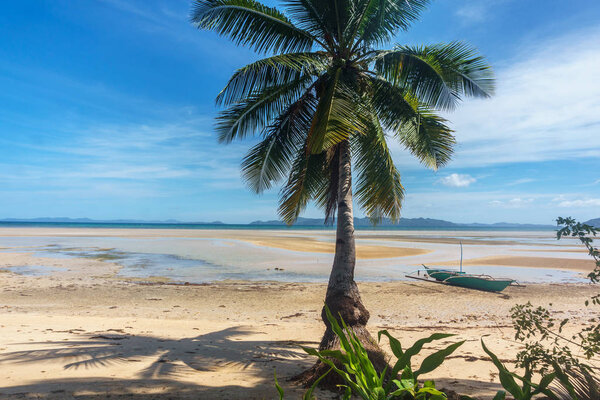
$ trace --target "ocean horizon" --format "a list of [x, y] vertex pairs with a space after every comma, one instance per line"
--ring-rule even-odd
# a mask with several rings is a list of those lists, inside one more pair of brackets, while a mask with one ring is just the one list
[[[175, 223], [143, 222], [51, 222], [29, 221], [0, 221], [0, 227], [30, 227], [75, 228], [100, 228], [123, 229], [177, 229], [212, 230], [216, 229], [227, 230], [336, 230], [336, 225], [295, 225], [255, 224], [199, 223], [189, 223], [181, 222]], [[483, 226], [461, 225], [455, 226], [442, 226], [412, 227], [388, 225], [370, 226], [355, 226], [355, 230], [412, 231], [499, 231], [503, 232], [512, 231], [551, 231], [556, 229], [550, 226], [546, 227], [542, 225], [528, 226], [529, 225], [519, 226], [514, 225], [506, 226], [497, 226], [489, 225]]]

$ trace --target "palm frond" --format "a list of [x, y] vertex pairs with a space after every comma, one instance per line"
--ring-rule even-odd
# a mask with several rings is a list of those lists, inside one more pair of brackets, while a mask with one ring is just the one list
[[357, 37], [355, 48], [362, 43], [370, 46], [383, 43], [388, 41], [396, 34], [398, 30], [406, 30], [410, 27], [411, 23], [417, 19], [428, 4], [430, 0], [359, 0], [357, 7], [357, 18], [351, 23], [354, 24]]
[[438, 44], [426, 46], [398, 46], [395, 50], [380, 52], [375, 58], [375, 72], [395, 85], [410, 89], [416, 95], [420, 102], [424, 103], [431, 107], [441, 109], [453, 109], [463, 96], [482, 97], [489, 97], [494, 93], [495, 82], [491, 68], [475, 49], [461, 42], [454, 42], [447, 44]]
[[321, 44], [330, 51], [334, 48], [334, 43], [333, 38], [336, 36], [337, 26], [332, 5], [332, 1], [314, 0], [285, 0], [284, 3], [286, 11], [293, 19], [299, 28], [305, 30], [322, 41]]
[[318, 190], [315, 199], [317, 206], [323, 209], [325, 216], [324, 224], [329, 224], [335, 222], [335, 214], [337, 210], [339, 186], [339, 174], [340, 152], [340, 145], [335, 145], [327, 150], [326, 155], [326, 165], [324, 173], [324, 178], [321, 185]]
[[446, 124], [446, 120], [438, 116], [427, 108], [419, 107], [416, 118], [405, 124], [396, 132], [396, 136], [403, 145], [418, 159], [426, 166], [435, 170], [445, 165], [451, 160], [456, 142], [453, 132]]
[[400, 174], [395, 166], [387, 144], [385, 135], [379, 122], [373, 112], [370, 120], [365, 123], [368, 127], [364, 134], [354, 136], [353, 141], [355, 168], [358, 178], [356, 184], [355, 196], [359, 204], [373, 223], [379, 223], [384, 216], [396, 221], [400, 218], [400, 212], [404, 195], [404, 189], [401, 183]]
[[371, 102], [378, 117], [386, 128], [392, 131], [402, 144], [417, 158], [426, 166], [435, 169], [439, 168], [450, 161], [456, 141], [452, 130], [446, 125], [446, 121], [424, 105], [420, 104], [415, 97], [408, 92], [384, 80], [373, 78], [372, 83], [373, 93]]
[[264, 139], [250, 150], [242, 162], [242, 173], [252, 190], [258, 193], [270, 188], [272, 184], [283, 178], [288, 172], [294, 159], [302, 147], [309, 129], [316, 104], [316, 100], [310, 91], [304, 94], [300, 99], [291, 105], [272, 125], [267, 128], [267, 133]]
[[228, 37], [237, 44], [246, 45], [258, 52], [286, 52], [307, 51], [313, 46], [314, 38], [309, 33], [297, 27], [282, 13], [275, 8], [266, 6], [255, 0], [195, 0], [192, 6], [191, 21], [200, 29], [212, 30], [223, 36]]
[[310, 154], [305, 147], [302, 151], [299, 152], [292, 166], [289, 178], [286, 184], [282, 189], [280, 195], [280, 203], [278, 211], [281, 219], [289, 225], [293, 224], [297, 219], [300, 214], [306, 207], [309, 200], [313, 199], [323, 186], [325, 177], [324, 172], [327, 168], [326, 161], [326, 153], [314, 154]]
[[219, 94], [216, 100], [217, 104], [223, 104], [228, 105], [241, 100], [247, 97], [252, 93], [258, 92], [270, 86], [282, 85], [299, 79], [307, 75], [317, 75], [327, 69], [327, 54], [320, 52], [304, 52], [302, 53], [289, 53], [277, 55], [259, 60], [244, 67], [236, 71], [230, 79], [225, 87]]
[[351, 89], [341, 81], [341, 69], [337, 69], [326, 81], [320, 97], [311, 128], [308, 139], [308, 149], [314, 154], [322, 152], [348, 138], [356, 132], [360, 132], [363, 128], [361, 119], [357, 117], [357, 112], [358, 108]]
[[286, 107], [296, 101], [308, 88], [312, 83], [308, 75], [299, 79], [279, 85], [268, 87], [257, 93], [253, 93], [239, 102], [234, 104], [227, 109], [222, 111], [217, 118], [217, 123], [216, 128], [219, 135], [219, 141], [228, 143], [235, 139], [242, 139], [249, 134], [256, 134], [263, 130], [272, 120], [276, 118], [285, 111]]
[[577, 366], [564, 370], [568, 378], [568, 384], [561, 380], [557, 380], [552, 390], [560, 399], [569, 400], [573, 398], [571, 394], [573, 391], [577, 396], [577, 400], [595, 400], [600, 398], [600, 380], [597, 375], [595, 375], [593, 371], [582, 366]]

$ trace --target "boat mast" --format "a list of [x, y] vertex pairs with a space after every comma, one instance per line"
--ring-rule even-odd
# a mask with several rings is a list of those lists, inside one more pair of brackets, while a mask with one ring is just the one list
[[460, 241], [460, 248], [461, 252], [460, 255], [461, 253], [460, 260], [460, 271], [462, 274], [462, 268], [463, 254], [462, 241]]

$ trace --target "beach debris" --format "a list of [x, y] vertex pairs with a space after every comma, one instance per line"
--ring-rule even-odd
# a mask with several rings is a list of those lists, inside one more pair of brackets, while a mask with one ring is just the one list
[[95, 339], [114, 340], [123, 340], [128, 338], [127, 336], [111, 335], [95, 335], [97, 336], [92, 336], [91, 339]]
[[299, 312], [291, 315], [281, 317], [280, 319], [287, 319], [301, 316], [304, 314]]

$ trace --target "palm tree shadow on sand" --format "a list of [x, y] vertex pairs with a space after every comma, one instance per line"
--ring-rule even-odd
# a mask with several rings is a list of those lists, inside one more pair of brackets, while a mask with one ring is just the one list
[[[0, 354], [0, 364], [44, 363], [50, 361], [65, 361], [63, 368], [67, 370], [105, 368], [120, 364], [139, 370], [134, 379], [76, 378], [53, 380], [41, 380], [29, 385], [0, 389], [0, 395], [17, 398], [25, 393], [41, 394], [41, 398], [69, 398], [77, 392], [76, 398], [111, 398], [184, 398], [187, 394], [195, 398], [270, 398], [276, 395], [273, 382], [273, 373], [275, 368], [281, 377], [291, 376], [305, 369], [312, 362], [302, 350], [301, 345], [316, 347], [315, 342], [244, 340], [244, 336], [260, 334], [257, 330], [237, 326], [188, 338], [168, 339], [153, 336], [104, 334], [86, 335], [84, 339], [26, 344], [51, 346], [51, 349], [22, 351]], [[210, 373], [211, 378], [223, 367], [229, 371], [227, 375], [217, 377], [223, 381], [211, 381], [209, 385], [201, 374]], [[151, 363], [141, 368], [136, 364], [145, 363]], [[301, 390], [292, 386], [290, 390]]]

